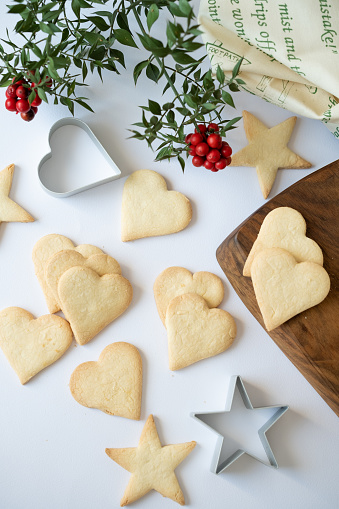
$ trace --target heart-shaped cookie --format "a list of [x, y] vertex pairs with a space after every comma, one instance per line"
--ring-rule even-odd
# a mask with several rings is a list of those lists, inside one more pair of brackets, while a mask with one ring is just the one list
[[100, 277], [96, 272], [86, 267], [72, 267], [62, 274], [59, 280], [58, 291], [62, 309], [67, 319], [70, 323], [76, 340], [80, 345], [86, 344], [90, 340], [104, 328], [124, 312], [131, 303], [133, 292], [132, 287], [129, 281], [120, 275], [116, 274], [107, 274]]
[[24, 384], [43, 369], [53, 363], [61, 357], [71, 344], [73, 335], [70, 327], [67, 321], [58, 316], [50, 315], [45, 315], [35, 319], [32, 314], [22, 308], [14, 307], [9, 307], [0, 312], [0, 346], [11, 365], [19, 377], [21, 383]]
[[92, 269], [100, 276], [107, 274], [121, 274], [121, 269], [119, 263], [112, 257], [103, 253], [91, 255], [87, 258], [75, 250], [63, 250], [50, 257], [45, 268], [45, 280], [52, 291], [55, 299], [61, 308], [61, 305], [58, 294], [58, 283], [61, 276], [65, 271], [74, 266], [84, 266]]
[[76, 250], [84, 256], [87, 257], [96, 254], [102, 253], [101, 249], [100, 249], [95, 246], [85, 244], [75, 247], [72, 241], [68, 238], [62, 235], [56, 234], [49, 234], [38, 240], [33, 248], [32, 257], [35, 269], [35, 272], [46, 299], [47, 305], [50, 313], [55, 313], [61, 310], [57, 302], [52, 291], [49, 287], [45, 279], [45, 267], [50, 257], [62, 250]]
[[193, 274], [185, 268], [179, 267], [171, 267], [164, 270], [157, 278], [154, 284], [154, 294], [156, 303], [160, 318], [165, 326], [166, 311], [170, 301], [175, 297], [187, 293], [195, 293], [203, 297], [210, 308], [218, 307], [222, 301], [224, 296], [224, 287], [222, 282], [219, 277], [209, 272], [201, 271]]
[[191, 220], [192, 214], [192, 209], [189, 200], [182, 193], [175, 191], [168, 191], [165, 179], [153, 170], [138, 170], [130, 175], [124, 185], [122, 201], [122, 230], [121, 237], [122, 241], [128, 241], [140, 238], [170, 234], [177, 232], [185, 228]]
[[236, 325], [232, 316], [226, 311], [219, 309], [210, 309], [202, 296], [192, 293], [179, 296], [172, 299], [167, 308], [166, 317], [166, 324], [168, 336], [169, 367], [171, 371], [181, 369], [203, 359], [219, 354], [229, 348], [236, 336]]
[[289, 207], [278, 207], [270, 212], [265, 218], [262, 224], [257, 238], [252, 247], [245, 264], [243, 271], [243, 276], [251, 276], [251, 267], [254, 259], [261, 250], [275, 247], [284, 249], [293, 255], [297, 262], [309, 261], [323, 265], [323, 255], [321, 249], [316, 242], [306, 236], [306, 223], [302, 215], [297, 211]]
[[108, 345], [102, 352], [97, 362], [86, 362], [78, 366], [71, 375], [70, 384], [69, 384], [72, 395], [78, 403], [84, 406], [92, 408], [96, 408], [110, 415], [115, 415], [136, 420], [140, 420], [142, 389], [142, 361], [138, 349], [129, 343], [121, 342]]
[[280, 248], [272, 248], [259, 252], [252, 264], [251, 274], [254, 290], [265, 325], [268, 331], [272, 330], [301, 312], [318, 304], [325, 299], [330, 289], [330, 280], [326, 271], [321, 265], [311, 262], [304, 262], [298, 263], [290, 253]]

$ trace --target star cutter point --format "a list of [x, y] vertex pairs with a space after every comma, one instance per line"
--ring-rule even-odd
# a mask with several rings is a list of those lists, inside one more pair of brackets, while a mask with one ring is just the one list
[[[212, 460], [211, 469], [213, 473], [218, 475], [224, 471], [240, 457], [244, 454], [246, 454], [266, 465], [277, 469], [278, 465], [267, 438], [266, 433], [288, 409], [288, 406], [275, 406], [253, 407], [242, 380], [239, 374], [231, 377], [230, 383], [227, 396], [225, 410], [214, 412], [197, 412], [191, 413], [191, 416], [218, 435], [218, 439], [215, 448]], [[198, 416], [228, 413], [231, 411], [232, 404], [236, 388], [237, 388], [244, 404], [247, 409], [251, 410], [272, 409], [276, 409], [272, 416], [258, 429], [258, 434], [269, 463], [241, 448], [237, 450], [223, 461], [221, 458], [222, 448], [225, 437], [205, 422]]]

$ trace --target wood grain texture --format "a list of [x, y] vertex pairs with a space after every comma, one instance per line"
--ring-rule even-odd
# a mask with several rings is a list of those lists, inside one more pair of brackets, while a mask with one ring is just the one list
[[260, 208], [227, 237], [217, 250], [217, 260], [235, 290], [245, 305], [264, 328], [263, 320], [255, 297], [251, 279], [242, 275], [243, 267], [246, 259], [266, 215], [275, 208], [283, 206], [291, 207], [299, 211], [306, 220], [308, 236], [317, 242], [323, 250], [324, 258], [324, 267], [329, 274], [331, 282], [331, 291], [322, 303], [294, 317], [268, 334], [339, 417], [339, 160], [338, 160], [304, 178], [284, 191]]

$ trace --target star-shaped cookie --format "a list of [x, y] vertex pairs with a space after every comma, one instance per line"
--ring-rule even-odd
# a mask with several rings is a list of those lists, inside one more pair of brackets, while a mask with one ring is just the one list
[[197, 445], [195, 441], [180, 444], [161, 446], [161, 445], [152, 414], [147, 419], [141, 435], [138, 447], [132, 448], [107, 448], [105, 451], [110, 458], [132, 474], [120, 504], [121, 506], [125, 506], [140, 498], [153, 489], [157, 491], [165, 497], [168, 497], [181, 505], [185, 504], [184, 497], [176, 476], [174, 470], [186, 457], [193, 449]]
[[261, 190], [265, 199], [268, 197], [276, 177], [277, 172], [279, 168], [301, 169], [311, 167], [310, 163], [293, 152], [287, 146], [295, 125], [296, 117], [291, 117], [279, 124], [269, 129], [251, 113], [243, 110], [243, 117], [245, 133], [249, 143], [248, 145], [232, 156], [231, 166], [241, 166], [256, 167], [257, 174]]
[[11, 187], [14, 171], [14, 164], [9, 165], [0, 172], [0, 222], [30, 222], [35, 221], [33, 217], [15, 202], [9, 198], [9, 194]]

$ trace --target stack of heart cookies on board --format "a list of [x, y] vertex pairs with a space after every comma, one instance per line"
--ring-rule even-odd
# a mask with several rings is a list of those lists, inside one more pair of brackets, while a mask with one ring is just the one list
[[154, 284], [154, 295], [159, 315], [167, 330], [168, 340], [169, 367], [172, 371], [181, 369], [194, 363], [221, 353], [230, 347], [236, 337], [236, 325], [234, 319], [228, 312], [217, 308], [222, 302], [224, 295], [224, 289], [222, 281], [215, 275], [209, 272], [197, 272], [193, 274], [185, 268], [179, 267], [171, 267], [164, 270], [157, 278]]
[[74, 246], [71, 240], [61, 235], [52, 234], [44, 237], [35, 244], [32, 255], [35, 267], [36, 274], [45, 295], [48, 307], [51, 313], [62, 310], [71, 327], [78, 344], [83, 345], [87, 343], [105, 327], [123, 313], [131, 303], [133, 292], [130, 282], [122, 276], [119, 263], [113, 258], [103, 253], [98, 247], [86, 244]]
[[281, 325], [294, 316], [322, 302], [330, 291], [330, 278], [323, 266], [323, 257], [322, 250], [316, 242], [306, 236], [306, 223], [302, 215], [297, 211], [289, 207], [280, 207], [271, 211], [265, 218], [262, 224], [257, 238], [252, 247], [244, 266], [243, 275], [251, 277], [257, 301], [267, 330], [270, 331]]

